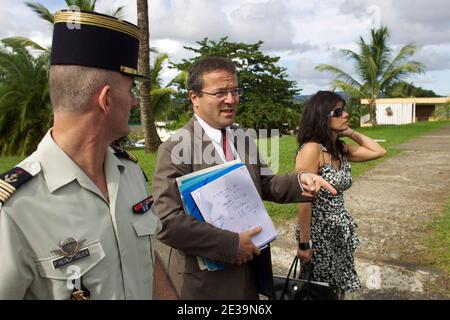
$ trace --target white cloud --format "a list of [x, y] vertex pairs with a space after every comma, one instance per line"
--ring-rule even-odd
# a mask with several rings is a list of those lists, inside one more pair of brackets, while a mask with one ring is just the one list
[[224, 36], [229, 35], [232, 29], [226, 14], [222, 9], [221, 5], [221, 1], [197, 0], [172, 1], [158, 0], [151, 1], [150, 16], [150, 21], [151, 35], [157, 38], [168, 38], [179, 41], [191, 43], [202, 39], [206, 37], [213, 39], [217, 39]]
[[[444, 42], [450, 42], [450, 21], [449, 17], [450, 3], [446, 0], [431, 0], [427, 1], [419, 0], [397, 0], [393, 1], [387, 0], [344, 0], [340, 7], [340, 11], [345, 14], [351, 15], [363, 19], [369, 19], [378, 21], [382, 24], [388, 26], [391, 32], [393, 43], [397, 43], [404, 44], [408, 42], [420, 43], [421, 45], [434, 44], [438, 44]], [[363, 14], [369, 7], [376, 8], [371, 14]]]
[[50, 24], [37, 16], [32, 10], [28, 8], [21, 2], [12, 2], [8, 1], [8, 3], [0, 3], [0, 39], [17, 36], [27, 37], [43, 46], [50, 46], [51, 42], [51, 32], [52, 28]]
[[426, 67], [426, 71], [446, 70], [450, 70], [450, 58], [449, 60], [450, 52], [450, 45], [440, 47], [434, 46], [428, 46], [424, 47], [419, 50], [413, 60], [421, 61], [420, 62], [424, 63]]
[[[347, 71], [352, 72], [351, 66], [340, 54], [339, 49], [355, 49], [360, 36], [368, 38], [370, 28], [382, 24], [387, 25], [391, 33], [390, 44], [398, 48], [410, 42], [416, 43], [419, 49], [414, 59], [425, 63], [427, 67], [427, 74], [412, 77], [407, 80], [444, 95], [449, 93], [450, 63], [450, 3], [446, 0], [316, 0], [305, 1], [286, 0], [150, 0], [149, 5], [151, 46], [170, 54], [171, 61], [178, 62], [193, 55], [191, 51], [184, 49], [183, 46], [197, 46], [196, 42], [206, 37], [216, 41], [227, 35], [231, 41], [251, 43], [263, 40], [262, 50], [267, 54], [281, 56], [280, 64], [286, 68], [290, 78], [297, 81], [303, 93], [308, 94], [327, 87], [333, 76], [327, 73], [320, 73], [314, 70], [315, 65], [322, 63], [336, 65]], [[21, 2], [0, 0], [0, 38], [18, 35], [29, 37], [41, 44], [49, 45], [51, 41], [51, 27], [39, 18]], [[97, 9], [101, 12], [124, 4], [126, 11], [125, 19], [136, 24], [136, 1], [124, 0], [98, 0]], [[56, 1], [42, 0], [43, 3], [56, 10]], [[169, 79], [175, 75], [175, 70], [168, 70], [162, 78]]]
[[256, 3], [245, 3], [231, 12], [231, 20], [230, 22], [233, 27], [232, 40], [243, 42], [252, 43], [256, 42], [260, 40], [264, 41], [266, 50], [281, 50], [290, 49], [294, 47], [293, 39], [294, 29], [290, 19], [289, 9], [284, 1], [270, 0], [269, 1]]

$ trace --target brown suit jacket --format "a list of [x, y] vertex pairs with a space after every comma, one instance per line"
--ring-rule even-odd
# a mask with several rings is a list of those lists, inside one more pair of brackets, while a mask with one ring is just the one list
[[[158, 151], [157, 163], [153, 180], [153, 190], [154, 204], [164, 227], [157, 237], [164, 243], [172, 247], [169, 262], [169, 273], [175, 287], [181, 299], [258, 299], [258, 291], [267, 295], [271, 289], [272, 275], [270, 256], [270, 247], [266, 249], [250, 263], [240, 266], [233, 264], [237, 256], [239, 244], [239, 237], [237, 233], [219, 229], [207, 223], [199, 221], [184, 212], [182, 202], [175, 178], [218, 164], [223, 160], [208, 164], [201, 160], [204, 152], [209, 150], [214, 156], [215, 150], [210, 140], [194, 117], [170, 139], [161, 145]], [[262, 199], [282, 203], [310, 201], [302, 197], [296, 174], [282, 176], [270, 175], [261, 175], [261, 168], [268, 168], [261, 160], [257, 154], [258, 161], [254, 164], [249, 164], [249, 150], [257, 150], [252, 139], [246, 139], [246, 144], [245, 152], [239, 152], [240, 159], [245, 162], [249, 172]], [[205, 257], [222, 263], [226, 266], [223, 271], [200, 271], [196, 256]]]

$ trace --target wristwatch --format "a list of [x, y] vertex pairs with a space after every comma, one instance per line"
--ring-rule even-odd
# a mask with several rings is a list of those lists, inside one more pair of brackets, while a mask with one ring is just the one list
[[300, 250], [305, 250], [312, 249], [313, 245], [312, 244], [312, 240], [309, 240], [309, 242], [301, 243], [300, 241], [298, 245]]

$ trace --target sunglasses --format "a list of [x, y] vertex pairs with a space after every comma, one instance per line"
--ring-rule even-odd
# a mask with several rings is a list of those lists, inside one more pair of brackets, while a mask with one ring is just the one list
[[344, 111], [345, 113], [345, 106], [341, 106], [343, 107], [337, 108], [335, 109], [330, 112], [328, 116], [331, 117], [341, 117], [343, 113]]

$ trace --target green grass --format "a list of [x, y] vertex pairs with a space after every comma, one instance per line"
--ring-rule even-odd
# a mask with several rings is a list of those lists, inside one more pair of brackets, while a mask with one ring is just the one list
[[426, 283], [432, 292], [437, 292], [450, 299], [450, 199], [448, 199], [440, 213], [437, 214], [433, 221], [428, 224], [426, 235], [420, 239], [420, 242], [428, 248], [420, 256], [420, 263], [426, 265], [436, 268], [444, 272], [444, 275], [435, 282]]
[[[439, 122], [420, 122], [413, 124], [398, 126], [380, 126], [373, 128], [360, 128], [356, 130], [361, 132], [372, 138], [376, 139], [387, 140], [380, 143], [387, 151], [387, 155], [381, 159], [365, 163], [352, 163], [352, 170], [353, 177], [361, 176], [364, 172], [391, 157], [401, 153], [395, 146], [434, 130], [449, 125], [450, 121], [441, 121]], [[284, 136], [279, 139], [279, 167], [278, 174], [285, 174], [293, 171], [295, 162], [296, 153], [298, 149], [295, 136]], [[274, 221], [280, 221], [295, 217], [297, 213], [297, 204], [278, 204], [265, 202], [266, 207]], [[139, 163], [142, 167], [150, 180], [148, 185], [151, 191], [151, 182], [156, 162], [156, 154], [145, 154], [143, 149], [135, 149], [131, 151], [139, 158]], [[6, 158], [0, 158], [0, 172], [4, 172], [22, 160], [18, 157], [8, 157]], [[266, 146], [267, 141], [263, 140], [259, 141], [261, 149]], [[270, 145], [269, 143], [268, 150], [270, 157]]]
[[0, 173], [2, 173], [8, 171], [19, 163], [23, 158], [24, 157], [13, 156], [11, 157], [0, 157]]
[[149, 190], [151, 190], [152, 184], [152, 179], [156, 165], [156, 161], [157, 155], [156, 153], [146, 154], [144, 150], [142, 149], [137, 149], [133, 150], [129, 150], [138, 158], [139, 162], [138, 162], [144, 171], [147, 176], [149, 180], [148, 182], [148, 186]]
[[436, 217], [428, 226], [429, 234], [425, 237], [424, 242], [430, 250], [428, 253], [430, 263], [449, 274], [450, 276], [450, 198], [444, 206], [441, 212]]

